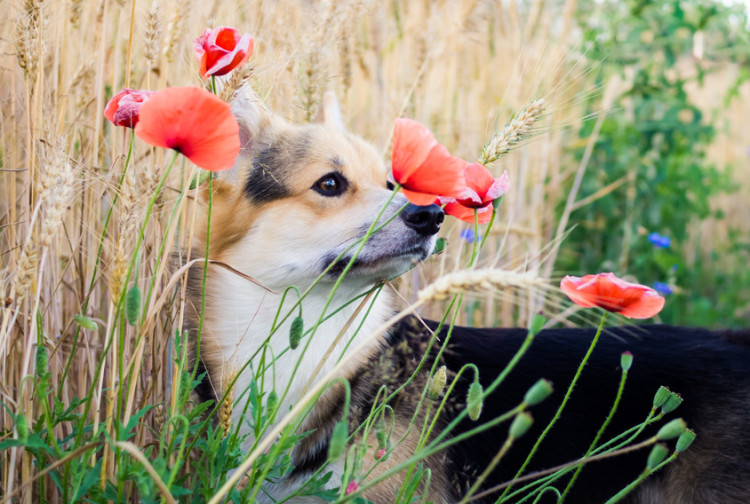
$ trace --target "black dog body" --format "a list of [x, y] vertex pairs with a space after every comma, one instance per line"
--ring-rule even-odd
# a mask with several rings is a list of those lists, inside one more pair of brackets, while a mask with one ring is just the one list
[[[523, 474], [551, 468], [583, 456], [612, 408], [621, 377], [620, 354], [628, 350], [635, 356], [618, 409], [598, 445], [645, 420], [652, 407], [654, 395], [661, 385], [680, 394], [685, 401], [678, 409], [646, 428], [634, 442], [649, 438], [670, 419], [680, 417], [698, 434], [693, 445], [657, 474], [651, 476], [623, 502], [647, 504], [706, 503], [740, 504], [750, 502], [750, 441], [744, 435], [750, 422], [750, 332], [712, 332], [707, 330], [659, 325], [606, 328], [564, 410]], [[495, 392], [485, 399], [481, 416], [475, 423], [466, 417], [451, 435], [455, 436], [507, 412], [521, 402], [525, 393], [540, 377], [553, 381], [555, 391], [544, 402], [529, 409], [535, 421], [530, 431], [515, 444], [484, 483], [479, 493], [511, 480], [558, 407], [595, 333], [595, 329], [552, 329], [539, 332], [527, 353]], [[455, 326], [442, 359], [451, 375], [467, 363], [476, 364], [482, 385], [487, 388], [520, 347], [528, 332], [522, 329], [476, 329]], [[404, 321], [392, 331], [385, 353], [398, 362], [374, 364], [365, 377], [353, 377], [354, 410], [370, 411], [368, 400], [381, 384], [393, 382], [393, 369], [400, 368], [404, 374], [410, 372], [420, 351], [424, 351], [430, 334], [413, 319]], [[586, 504], [603, 503], [632, 481], [645, 469], [649, 448], [587, 464], [564, 502]], [[508, 435], [508, 422], [453, 445], [444, 458], [456, 502], [495, 456]], [[454, 391], [442, 425], [446, 425], [463, 409], [470, 379], [462, 379]], [[393, 402], [397, 417], [409, 418], [415, 400], [402, 397], [417, 394], [426, 381], [415, 380], [413, 388], [407, 388]], [[475, 502], [495, 502], [502, 490], [479, 499]], [[562, 492], [572, 473], [552, 485]], [[538, 503], [558, 502], [550, 491]], [[378, 380], [378, 369], [389, 370]], [[518, 494], [511, 502], [519, 502], [525, 494]]]

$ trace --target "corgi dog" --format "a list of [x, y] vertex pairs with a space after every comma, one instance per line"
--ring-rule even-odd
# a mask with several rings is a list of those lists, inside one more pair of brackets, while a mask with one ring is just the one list
[[[260, 502], [317, 502], [316, 497], [289, 497], [319, 470], [334, 473], [326, 485], [338, 488], [346, 471], [346, 460], [327, 460], [334, 426], [346, 418], [353, 443], [362, 443], [361, 423], [388, 392], [390, 446], [386, 456], [376, 457], [377, 441], [363, 464], [361, 485], [379, 480], [362, 495], [374, 503], [395, 503], [407, 473], [394, 470], [407, 463], [419, 445], [426, 416], [423, 399], [433, 364], [445, 365], [450, 379], [468, 362], [474, 365], [485, 388], [500, 374], [526, 338], [527, 330], [454, 328], [443, 353], [439, 348], [448, 335], [435, 323], [409, 315], [381, 334], [380, 327], [395, 314], [393, 294], [376, 286], [408, 270], [431, 255], [444, 217], [440, 206], [413, 206], [399, 192], [394, 195], [385, 164], [375, 147], [345, 130], [334, 96], [326, 95], [316, 124], [294, 125], [267, 110], [249, 88], [243, 88], [231, 105], [240, 125], [242, 152], [234, 168], [215, 183], [209, 235], [209, 265], [204, 277], [202, 262], [190, 270], [187, 332], [197, 336], [202, 311], [200, 338], [193, 337], [193, 354], [203, 379], [196, 391], [201, 400], [220, 400], [233, 382], [233, 421], [245, 433], [252, 429], [243, 415], [251, 386], [277, 392], [277, 423], [313, 385], [334, 370], [349, 383], [350, 395], [340, 386], [329, 387], [314, 403], [296, 431], [303, 436], [292, 450], [290, 471], [262, 489]], [[548, 469], [584, 456], [612, 406], [621, 376], [620, 354], [627, 350], [635, 356], [620, 403], [604, 434], [607, 440], [647, 419], [655, 392], [663, 385], [682, 396], [684, 403], [663, 420], [682, 417], [698, 436], [692, 446], [619, 502], [647, 504], [749, 503], [750, 494], [750, 333], [649, 325], [606, 329], [555, 428], [551, 430], [522, 474]], [[461, 439], [421, 461], [430, 476], [418, 485], [417, 493], [434, 503], [458, 503], [482, 474], [481, 482], [468, 501], [495, 503], [505, 490], [505, 502], [520, 502], [526, 494], [501, 486], [515, 477], [539, 435], [553, 416], [594, 334], [594, 329], [547, 329], [537, 335], [532, 346], [501, 385], [485, 398], [479, 419], [462, 418], [449, 429], [446, 439]], [[644, 472], [649, 448], [585, 464], [564, 502], [594, 504], [606, 501]], [[462, 435], [516, 407], [539, 377], [556, 384], [552, 396], [529, 410], [535, 421], [529, 431], [514, 443], [497, 465], [492, 463], [508, 436], [508, 421], [466, 438]], [[464, 373], [450, 393], [428, 441], [439, 435], [465, 408], [472, 377]], [[302, 336], [296, 349], [290, 347], [290, 331], [301, 319], [303, 329], [316, 328]], [[662, 422], [648, 425], [636, 442], [654, 435]], [[546, 491], [535, 502], [558, 502], [558, 495]], [[194, 250], [206, 250], [204, 236]]]

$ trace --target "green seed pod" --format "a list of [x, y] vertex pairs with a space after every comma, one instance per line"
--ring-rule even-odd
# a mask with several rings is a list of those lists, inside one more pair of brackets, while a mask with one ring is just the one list
[[378, 448], [382, 449], [386, 448], [387, 444], [387, 438], [386, 425], [382, 418], [377, 421], [375, 426], [375, 430], [376, 436], [378, 443]]
[[297, 316], [292, 322], [289, 335], [290, 346], [292, 350], [296, 349], [299, 345], [302, 338], [303, 332], [303, 320], [301, 317]]
[[683, 452], [692, 444], [696, 437], [696, 435], [694, 431], [688, 429], [683, 432], [678, 439], [676, 445], [676, 452]]
[[48, 355], [46, 347], [43, 345], [38, 345], [36, 349], [35, 360], [35, 374], [37, 378], [45, 378], [47, 374], [48, 364]]
[[523, 436], [533, 424], [533, 419], [530, 414], [526, 412], [522, 412], [516, 415], [509, 429], [509, 437], [513, 439], [517, 439]]
[[133, 285], [130, 289], [125, 297], [125, 316], [128, 320], [128, 324], [135, 326], [138, 322], [138, 318], [141, 313], [141, 289], [139, 289], [137, 285]]
[[77, 324], [85, 329], [92, 330], [97, 330], [97, 323], [93, 320], [89, 318], [82, 315], [74, 315], [74, 319]]
[[445, 388], [447, 380], [447, 370], [445, 364], [436, 371], [435, 375], [431, 378], [428, 390], [428, 395], [431, 400], [438, 400], [443, 392]]
[[524, 397], [524, 401], [527, 405], [532, 406], [539, 404], [552, 394], [553, 390], [551, 382], [545, 379], [540, 379], [528, 390]]
[[683, 400], [681, 396], [676, 393], [671, 393], [669, 397], [662, 407], [662, 412], [667, 414], [673, 411], [682, 404]]
[[436, 242], [432, 252], [432, 255], [437, 255], [443, 253], [447, 245], [447, 241], [445, 238], [441, 237], [436, 240]]
[[660, 429], [656, 435], [659, 440], [663, 441], [670, 440], [676, 438], [686, 431], [687, 427], [685, 423], [682, 418], [678, 418], [671, 421], [666, 424]]
[[546, 318], [540, 314], [535, 314], [532, 318], [529, 328], [529, 333], [535, 336], [542, 330], [546, 322]]
[[15, 423], [15, 427], [19, 440], [23, 443], [27, 443], [29, 431], [27, 418], [22, 413], [16, 414]]
[[469, 417], [475, 422], [480, 417], [483, 405], [482, 399], [483, 389], [478, 381], [474, 381], [469, 388], [467, 396], [467, 408]]
[[633, 355], [631, 352], [627, 351], [621, 354], [621, 367], [624, 371], [628, 371], [631, 367], [633, 362]]
[[656, 408], [662, 407], [671, 394], [671, 391], [667, 388], [663, 386], [660, 386], [655, 395], [653, 401], [653, 407]]
[[266, 403], [266, 408], [268, 413], [270, 413], [277, 409], [279, 403], [279, 399], [277, 394], [273, 389], [268, 395]]
[[669, 452], [667, 446], [661, 443], [654, 445], [648, 457], [647, 462], [647, 466], [649, 470], [653, 470], [657, 466], [666, 458]]
[[342, 420], [338, 422], [335, 426], [330, 439], [328, 457], [330, 462], [334, 462], [339, 459], [346, 449], [346, 444], [348, 436], [348, 427], [346, 422]]

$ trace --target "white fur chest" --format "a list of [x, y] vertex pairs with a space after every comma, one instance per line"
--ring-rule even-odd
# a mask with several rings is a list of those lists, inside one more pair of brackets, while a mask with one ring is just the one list
[[[233, 424], [242, 423], [241, 433], [251, 430], [247, 420], [241, 420], [249, 396], [248, 391], [252, 382], [266, 397], [274, 389], [280, 400], [276, 422], [280, 421], [311, 385], [331, 371], [343, 357], [352, 361], [345, 369], [358, 365], [379, 345], [378, 340], [372, 338], [374, 332], [392, 313], [391, 304], [387, 293], [373, 294], [355, 315], [365, 297], [349, 302], [367, 290], [367, 285], [359, 281], [355, 287], [345, 281], [328, 304], [332, 284], [328, 283], [313, 289], [302, 301], [303, 337], [298, 348], [291, 350], [289, 337], [292, 321], [299, 313], [299, 308], [294, 307], [298, 297], [294, 290], [289, 291], [280, 310], [282, 295], [269, 292], [230, 272], [212, 269], [206, 293], [211, 296], [211, 307], [206, 316], [201, 354], [212, 376], [221, 376], [222, 384], [213, 383], [214, 389], [222, 390], [237, 372], [241, 370], [233, 390]], [[355, 357], [351, 355], [353, 350], [369, 339], [365, 349]], [[325, 317], [314, 332], [310, 332], [325, 311]], [[245, 448], [249, 448], [253, 441], [250, 437], [245, 443]]]

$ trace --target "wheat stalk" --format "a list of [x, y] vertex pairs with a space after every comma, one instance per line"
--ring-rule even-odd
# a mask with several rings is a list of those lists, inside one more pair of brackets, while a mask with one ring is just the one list
[[427, 287], [419, 291], [417, 298], [419, 302], [424, 302], [436, 300], [443, 300], [454, 294], [470, 291], [488, 291], [497, 289], [514, 288], [529, 290], [544, 288], [547, 284], [535, 273], [530, 271], [524, 272], [509, 271], [500, 269], [483, 269], [479, 270], [463, 270], [448, 274], [439, 278]]
[[149, 72], [157, 66], [159, 56], [159, 52], [161, 32], [161, 19], [159, 5], [155, 0], [147, 15], [145, 32], [144, 55], [147, 72]]
[[522, 139], [530, 134], [534, 125], [542, 116], [546, 109], [546, 104], [544, 98], [530, 102], [518, 116], [514, 117], [508, 124], [483, 147], [480, 157], [479, 162], [485, 165], [492, 163], [513, 149]]

